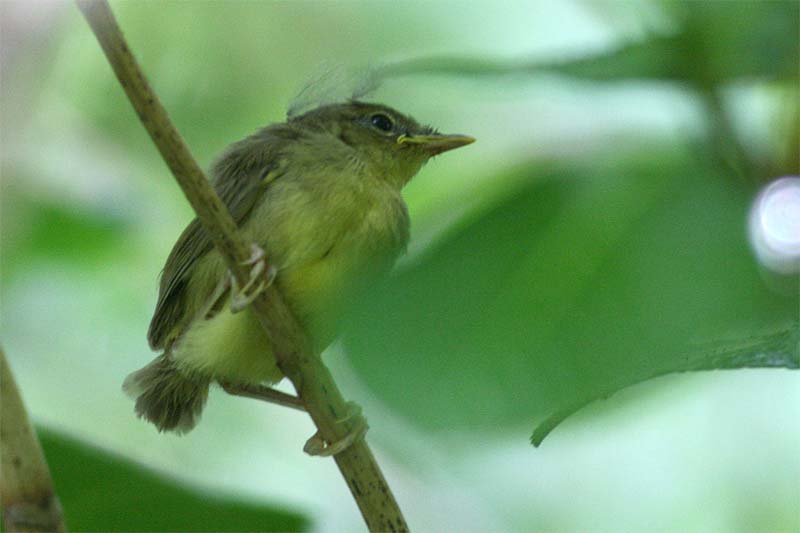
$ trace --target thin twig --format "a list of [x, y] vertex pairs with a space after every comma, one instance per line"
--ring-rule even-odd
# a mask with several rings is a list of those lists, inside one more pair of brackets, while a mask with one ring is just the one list
[[[106, 0], [78, 1], [78, 6], [95, 34], [116, 75], [138, 115], [182, 189], [202, 224], [231, 271], [242, 286], [248, 281], [249, 269], [244, 265], [250, 255], [250, 245], [242, 240], [228, 211], [193, 158], [146, 79], [129, 48]], [[354, 421], [347, 421], [348, 407], [330, 373], [313, 350], [304, 332], [286, 305], [274, 284], [255, 299], [251, 308], [270, 339], [272, 351], [283, 374], [291, 381], [323, 439], [328, 442], [340, 442], [354, 427]], [[364, 440], [360, 440], [335, 456], [335, 460], [353, 495], [369, 529], [373, 531], [404, 531], [408, 528], [397, 503], [370, 449]]]
[[16, 384], [3, 352], [0, 347], [0, 506], [2, 510], [3, 530], [13, 532], [64, 532], [65, 527], [59, 501], [55, 493], [51, 476], [41, 447], [35, 432], [31, 426]]

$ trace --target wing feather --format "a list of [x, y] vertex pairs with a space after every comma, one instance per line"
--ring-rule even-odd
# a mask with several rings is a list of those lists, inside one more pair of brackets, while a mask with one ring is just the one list
[[[239, 228], [245, 223], [271, 183], [282, 174], [283, 167], [282, 148], [285, 142], [295, 139], [300, 133], [285, 123], [265, 128], [253, 135], [232, 145], [212, 167], [212, 184]], [[174, 246], [167, 260], [161, 276], [158, 301], [148, 331], [148, 341], [153, 349], [161, 349], [169, 345], [180, 332], [175, 332], [186, 323], [186, 285], [198, 260], [211, 251], [213, 244], [199, 220], [195, 218], [183, 232]]]

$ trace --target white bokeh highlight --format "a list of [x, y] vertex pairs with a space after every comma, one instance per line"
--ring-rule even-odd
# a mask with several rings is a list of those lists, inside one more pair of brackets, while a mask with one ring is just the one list
[[788, 176], [777, 179], [764, 188], [757, 197], [751, 209], [749, 225], [750, 240], [759, 261], [766, 267], [776, 272], [788, 274], [800, 272], [800, 176]]

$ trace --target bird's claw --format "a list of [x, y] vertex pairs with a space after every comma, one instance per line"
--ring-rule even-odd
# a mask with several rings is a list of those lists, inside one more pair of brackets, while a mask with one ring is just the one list
[[337, 455], [351, 446], [359, 440], [363, 439], [369, 427], [366, 420], [362, 414], [362, 410], [360, 406], [353, 402], [348, 402], [348, 413], [344, 418], [337, 420], [337, 423], [343, 423], [355, 418], [354, 424], [351, 427], [349, 432], [341, 439], [331, 443], [325, 440], [318, 432], [308, 439], [303, 449], [305, 453], [315, 456], [327, 457]]
[[230, 308], [232, 313], [236, 313], [242, 311], [254, 301], [258, 296], [272, 284], [277, 274], [277, 270], [272, 264], [267, 268], [264, 249], [254, 244], [251, 247], [251, 256], [245, 261], [240, 264], [245, 265], [253, 265], [247, 282], [243, 287], [239, 287], [235, 276], [231, 275], [232, 293]]

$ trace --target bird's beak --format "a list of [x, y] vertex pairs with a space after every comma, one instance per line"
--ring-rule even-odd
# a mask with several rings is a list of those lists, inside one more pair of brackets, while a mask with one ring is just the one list
[[461, 147], [475, 142], [475, 138], [469, 136], [457, 134], [443, 134], [419, 135], [401, 134], [397, 140], [397, 144], [414, 144], [419, 146], [433, 155], [437, 155], [446, 151]]

